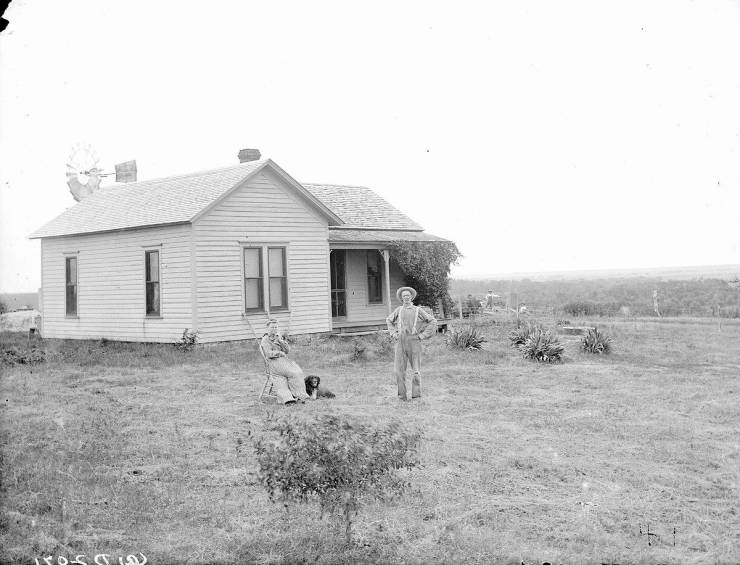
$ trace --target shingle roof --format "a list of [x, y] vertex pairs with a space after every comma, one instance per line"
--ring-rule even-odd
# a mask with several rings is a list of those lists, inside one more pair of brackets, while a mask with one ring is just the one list
[[[281, 173], [288, 175], [270, 160], [266, 159], [208, 171], [126, 184], [118, 184], [101, 188], [31, 234], [29, 238], [37, 238], [109, 231], [141, 227], [188, 222], [222, 196], [268, 163]], [[316, 205], [331, 215], [325, 204], [317, 201]], [[316, 199], [311, 193], [306, 193], [307, 198]]]
[[420, 231], [424, 229], [371, 190], [365, 187], [322, 184], [301, 184], [334, 211], [345, 223], [343, 227], [414, 230]]
[[29, 236], [33, 238], [96, 232], [190, 221], [196, 214], [243, 179], [267, 162], [263, 160], [249, 162], [235, 166], [193, 174], [103, 187], [73, 206]]
[[294, 183], [299, 191], [330, 217], [332, 225], [344, 221], [342, 227], [361, 231], [340, 236], [332, 234], [332, 241], [388, 241], [399, 238], [387, 233], [367, 234], [366, 230], [404, 230], [411, 233], [418, 232], [418, 236], [406, 235], [407, 240], [421, 241], [439, 239], [423, 232], [423, 228], [369, 189], [364, 187], [317, 184], [298, 184], [276, 165], [268, 159], [203, 172], [125, 184], [118, 184], [101, 188], [31, 234], [29, 238], [38, 238], [109, 231], [189, 222], [236, 186], [268, 163]]
[[446, 239], [421, 231], [357, 229], [341, 229], [329, 229], [329, 243], [385, 243], [393, 241], [409, 241], [413, 242], [436, 241], [447, 241]]

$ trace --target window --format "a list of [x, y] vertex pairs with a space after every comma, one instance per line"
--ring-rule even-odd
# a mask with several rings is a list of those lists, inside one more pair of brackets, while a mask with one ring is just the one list
[[270, 310], [287, 309], [288, 305], [287, 300], [287, 280], [285, 254], [285, 247], [269, 247], [268, 252], [269, 299]]
[[263, 310], [263, 291], [262, 268], [262, 248], [246, 248], [243, 250], [244, 258], [244, 283], [245, 305], [246, 311], [259, 311]]
[[71, 316], [77, 316], [77, 286], [78, 282], [77, 267], [77, 257], [66, 257], [65, 262], [66, 299], [66, 315]]
[[288, 310], [287, 254], [285, 246], [256, 245], [243, 248], [244, 289], [245, 312]]
[[145, 269], [146, 291], [146, 316], [160, 316], [160, 279], [159, 256], [159, 251], [145, 251]]
[[383, 262], [378, 251], [366, 251], [367, 276], [368, 284], [368, 303], [383, 303]]
[[346, 317], [346, 296], [345, 279], [346, 251], [342, 249], [330, 250], [330, 272], [331, 298], [332, 318], [338, 318]]

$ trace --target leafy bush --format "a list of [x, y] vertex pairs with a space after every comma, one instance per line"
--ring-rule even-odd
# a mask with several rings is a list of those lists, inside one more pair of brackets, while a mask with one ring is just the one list
[[417, 304], [435, 308], [439, 299], [443, 300], [445, 311], [451, 305], [449, 294], [449, 283], [448, 279], [451, 266], [462, 256], [454, 243], [447, 241], [421, 242], [395, 241], [390, 244], [391, 252], [391, 257], [404, 274], [405, 282], [417, 291]]
[[3, 314], [7, 312], [8, 310], [8, 308], [5, 302], [1, 300], [0, 301], [0, 314]]
[[271, 501], [293, 501], [306, 503], [312, 500], [318, 500], [322, 513], [343, 513], [347, 544], [351, 543], [352, 514], [356, 516], [363, 498], [367, 497], [386, 502], [401, 494], [410, 484], [400, 470], [414, 468], [418, 462], [415, 455], [420, 439], [420, 433], [406, 431], [398, 423], [392, 422], [382, 427], [363, 424], [347, 416], [325, 414], [308, 420], [289, 415], [274, 422], [270, 429], [278, 434], [276, 438], [267, 431], [252, 437], [259, 467], [258, 480], [266, 489]]
[[601, 332], [596, 328], [591, 328], [582, 339], [582, 348], [584, 351], [596, 354], [606, 354], [610, 353], [612, 339], [605, 333]]
[[198, 336], [198, 332], [190, 332], [188, 327], [183, 332], [182, 337], [178, 341], [174, 343], [175, 347], [181, 351], [192, 351], [197, 344]]
[[544, 362], [557, 362], [561, 361], [564, 348], [556, 337], [550, 331], [538, 326], [531, 328], [528, 336], [520, 348], [524, 358]]
[[3, 349], [0, 353], [0, 364], [8, 366], [13, 366], [21, 364], [33, 365], [44, 362], [46, 359], [46, 355], [44, 351], [37, 348], [33, 348], [24, 350], [14, 346]]
[[448, 332], [446, 338], [446, 343], [448, 347], [464, 350], [482, 350], [483, 344], [487, 341], [478, 328], [471, 326], [466, 326], [459, 329], [455, 328]]

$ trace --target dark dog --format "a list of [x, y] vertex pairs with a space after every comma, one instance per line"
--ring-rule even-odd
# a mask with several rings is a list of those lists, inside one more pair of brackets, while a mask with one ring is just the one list
[[319, 376], [313, 375], [308, 375], [305, 379], [305, 386], [307, 394], [313, 399], [322, 398], [335, 398], [335, 394], [320, 385], [321, 380]]

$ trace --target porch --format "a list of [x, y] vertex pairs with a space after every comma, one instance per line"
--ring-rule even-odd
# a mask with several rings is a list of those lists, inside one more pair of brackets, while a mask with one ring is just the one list
[[403, 273], [390, 257], [389, 249], [379, 245], [364, 245], [332, 244], [330, 248], [330, 271], [331, 289], [330, 304], [332, 323], [332, 334], [348, 334], [371, 333], [386, 329], [386, 318], [397, 305], [395, 290], [405, 284]]
[[332, 335], [349, 336], [367, 335], [386, 330], [387, 326], [385, 318], [381, 319], [375, 320], [370, 320], [358, 323], [354, 322], [340, 321], [332, 323]]
[[[386, 318], [399, 304], [395, 294], [398, 288], [406, 285], [404, 273], [390, 255], [391, 243], [397, 241], [425, 242], [432, 241], [447, 241], [442, 238], [424, 232], [420, 229], [363, 229], [339, 227], [332, 227], [329, 231], [330, 257], [330, 304], [333, 335], [360, 335], [386, 329]], [[434, 313], [442, 329], [446, 328], [446, 320], [440, 306]]]
[[[342, 336], [366, 335], [386, 330], [386, 317], [400, 304], [395, 295], [396, 289], [406, 285], [404, 274], [390, 256], [390, 248], [382, 242], [358, 243], [342, 241], [330, 243], [330, 262], [332, 334]], [[433, 313], [437, 319], [439, 331], [446, 331], [449, 320], [446, 316], [440, 303]]]

